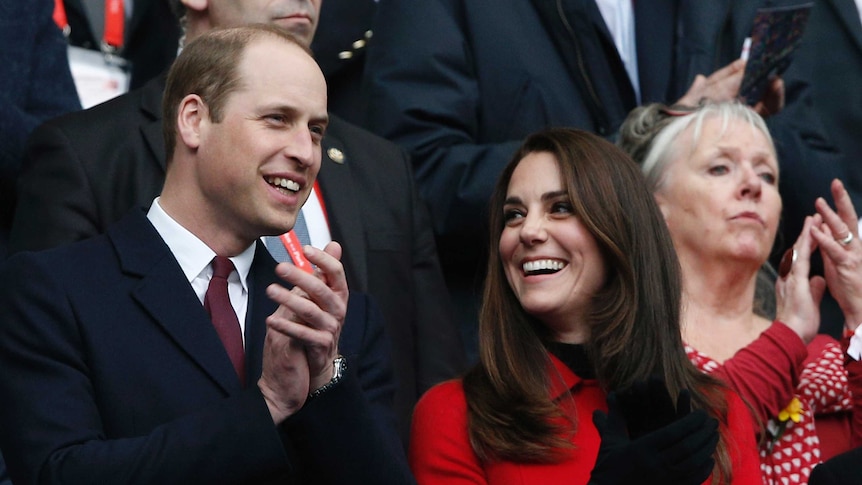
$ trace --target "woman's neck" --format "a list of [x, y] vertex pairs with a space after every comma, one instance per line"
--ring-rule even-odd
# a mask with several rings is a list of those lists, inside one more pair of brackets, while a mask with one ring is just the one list
[[681, 256], [681, 262], [683, 277], [683, 291], [681, 321], [682, 339], [688, 344], [712, 358], [722, 362], [755, 339], [769, 326], [769, 321], [754, 314], [754, 296], [758, 266], [746, 262], [739, 263], [720, 261], [704, 264]]

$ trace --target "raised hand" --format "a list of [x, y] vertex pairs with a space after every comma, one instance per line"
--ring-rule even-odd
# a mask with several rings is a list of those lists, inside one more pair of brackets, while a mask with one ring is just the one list
[[819, 276], [810, 277], [810, 258], [818, 243], [812, 235], [813, 228], [819, 225], [820, 215], [806, 217], [802, 230], [792, 248], [788, 250], [779, 266], [779, 277], [776, 281], [776, 319], [780, 321], [796, 332], [806, 344], [815, 337], [819, 329], [820, 317], [819, 307], [826, 285], [824, 279]]
[[714, 72], [708, 77], [698, 75], [684, 96], [675, 103], [690, 106], [697, 106], [703, 98], [713, 102], [733, 101], [738, 97], [739, 92], [745, 67], [745, 61], [736, 60]]
[[832, 182], [831, 188], [837, 211], [833, 210], [823, 198], [818, 198], [815, 203], [815, 207], [822, 222], [813, 226], [811, 230], [813, 238], [819, 243], [824, 263], [824, 272], [827, 286], [844, 313], [846, 327], [853, 331], [862, 321], [862, 243], [859, 239], [857, 214], [848, 193], [841, 182], [837, 179]]
[[305, 255], [317, 268], [314, 274], [309, 274], [287, 263], [281, 263], [276, 268], [276, 274], [294, 287], [289, 290], [276, 283], [267, 288], [267, 295], [279, 304], [279, 308], [267, 319], [267, 335], [264, 348], [263, 372], [259, 384], [276, 424], [300, 409], [310, 392], [329, 382], [333, 374], [333, 361], [338, 354], [338, 341], [344, 321], [349, 293], [343, 268], [340, 262], [341, 246], [333, 241], [322, 251], [306, 245], [303, 249]]

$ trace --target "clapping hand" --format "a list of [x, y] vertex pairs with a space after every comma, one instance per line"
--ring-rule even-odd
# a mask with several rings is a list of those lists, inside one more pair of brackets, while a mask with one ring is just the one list
[[858, 236], [858, 218], [850, 196], [840, 181], [836, 179], [832, 182], [831, 189], [836, 208], [834, 211], [823, 198], [818, 198], [815, 205], [818, 214], [814, 216], [817, 223], [812, 228], [812, 235], [819, 244], [824, 263], [824, 274], [829, 291], [841, 308], [845, 318], [845, 326], [850, 330], [854, 330], [862, 321], [862, 244]]
[[276, 269], [277, 275], [294, 286], [289, 290], [275, 283], [267, 288], [267, 295], [280, 306], [267, 320], [267, 333], [264, 347], [263, 370], [258, 385], [262, 392], [275, 422], [280, 423], [303, 406], [309, 393], [327, 383], [333, 375], [333, 362], [338, 353], [338, 341], [345, 317], [349, 293], [343, 268], [340, 262], [341, 248], [338, 243], [332, 242], [322, 251], [306, 245], [303, 249], [306, 256], [318, 269], [313, 275], [286, 263], [279, 264]]
[[713, 454], [719, 439], [718, 421], [701, 410], [691, 411], [690, 393], [686, 389], [680, 392], [675, 410], [665, 385], [660, 380], [652, 379], [647, 383], [639, 383], [619, 393], [612, 392], [607, 396], [608, 412], [594, 411], [593, 420], [601, 438], [601, 442], [596, 464], [591, 474], [590, 485], [663, 484], [694, 485], [702, 483], [710, 476], [714, 466]]

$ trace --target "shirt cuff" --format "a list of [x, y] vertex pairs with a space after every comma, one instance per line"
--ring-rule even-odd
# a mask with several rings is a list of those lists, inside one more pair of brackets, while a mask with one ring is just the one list
[[862, 360], [862, 325], [859, 325], [850, 337], [849, 345], [847, 350], [847, 354], [855, 360]]

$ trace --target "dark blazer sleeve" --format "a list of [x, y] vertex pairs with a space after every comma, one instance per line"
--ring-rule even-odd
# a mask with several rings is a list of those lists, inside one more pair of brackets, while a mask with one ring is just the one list
[[[427, 207], [419, 197], [414, 184], [410, 184], [410, 196], [413, 202], [413, 289], [412, 293], [415, 301], [417, 370], [417, 399], [426, 391], [436, 384], [459, 376], [466, 369], [464, 350], [449, 301], [449, 296], [440, 266], [435, 239]], [[410, 174], [406, 180], [413, 180]], [[409, 164], [405, 163], [409, 172]]]
[[[62, 127], [52, 121], [42, 125], [35, 130], [30, 138], [22, 173], [18, 185], [18, 203], [9, 242], [10, 254], [24, 250], [40, 250], [87, 238], [102, 232], [98, 215], [100, 211], [96, 205], [92, 187], [84, 169], [85, 165]], [[45, 194], [45, 187], [53, 187], [49, 194]]]
[[51, 17], [53, 2], [46, 0], [34, 0], [23, 2], [12, 0], [0, 0], [0, 38], [3, 46], [0, 50], [0, 63], [3, 67], [3, 74], [0, 79], [0, 131], [3, 135], [0, 145], [0, 176], [13, 176], [19, 168], [27, 136], [40, 122], [63, 113], [80, 109], [80, 105], [68, 65], [65, 40]]
[[40, 250], [83, 239], [105, 232], [111, 224], [121, 219], [131, 208], [149, 204], [160, 193], [164, 177], [164, 151], [161, 125], [158, 114], [165, 77], [159, 77], [140, 89], [132, 91], [100, 105], [53, 119], [38, 127], [32, 134], [28, 143], [21, 175], [18, 181], [18, 199], [9, 242], [10, 254], [25, 250]]
[[349, 370], [358, 376], [358, 381], [364, 395], [371, 407], [372, 412], [384, 435], [394, 443], [398, 443], [395, 416], [393, 412], [393, 406], [396, 383], [393, 371], [391, 353], [391, 344], [384, 330], [384, 319], [373, 299], [364, 293], [351, 291], [348, 303], [347, 317], [339, 341], [339, 351], [347, 358]]
[[390, 354], [390, 344], [384, 332], [383, 318], [372, 298], [360, 292], [351, 292], [348, 304], [347, 319], [340, 337], [339, 350], [348, 360], [348, 378], [320, 396], [306, 403], [304, 408], [286, 420], [282, 427], [283, 436], [295, 464], [300, 483], [347, 483], [404, 484], [414, 483], [396, 428], [396, 423], [392, 408], [395, 386]]
[[382, 0], [379, 5], [373, 41], [367, 54], [366, 72], [369, 100], [369, 128], [408, 149], [413, 159], [420, 195], [428, 202], [436, 234], [476, 232], [478, 214], [483, 214], [495, 180], [519, 145], [520, 138], [498, 143], [480, 143], [480, 88], [468, 49], [469, 41], [462, 22], [458, 17], [459, 1], [443, 0], [416, 2], [396, 0]]

